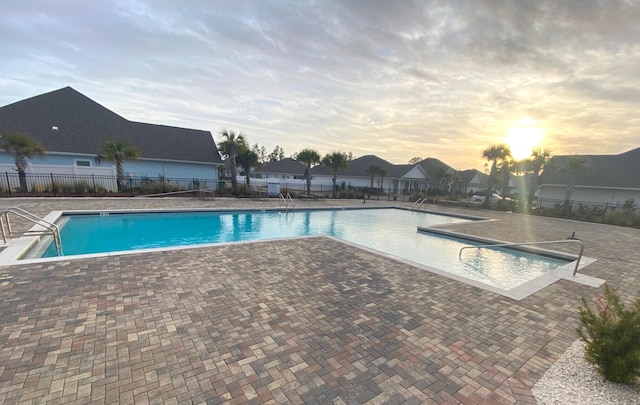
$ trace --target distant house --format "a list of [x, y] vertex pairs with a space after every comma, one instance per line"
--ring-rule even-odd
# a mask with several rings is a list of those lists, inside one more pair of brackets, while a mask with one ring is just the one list
[[[640, 147], [617, 155], [584, 155], [576, 156], [589, 160], [592, 166], [590, 170], [577, 174], [572, 195], [572, 201], [596, 202], [622, 205], [627, 200], [633, 199], [636, 204], [640, 203]], [[570, 174], [562, 170], [570, 156], [553, 156], [550, 166], [554, 169], [545, 170], [542, 176], [542, 183], [539, 194], [540, 198], [564, 200], [567, 186], [570, 181]]]
[[[345, 169], [340, 169], [337, 171], [336, 184], [338, 186], [344, 185], [354, 187], [371, 187], [371, 174], [366, 171], [372, 164], [386, 170], [387, 174], [384, 177], [377, 174], [374, 177], [374, 188], [383, 188], [386, 192], [393, 183], [393, 174], [394, 165], [389, 162], [374, 155], [367, 155], [349, 161], [349, 166]], [[332, 185], [333, 174], [331, 169], [323, 165], [319, 165], [312, 168], [312, 180], [316, 183], [327, 185]], [[381, 181], [385, 182], [382, 185]]]
[[458, 179], [456, 182], [456, 186], [458, 193], [465, 195], [472, 194], [470, 193], [477, 194], [486, 190], [489, 186], [489, 176], [475, 169], [471, 169], [458, 172]]
[[[39, 141], [45, 149], [45, 157], [31, 159], [30, 171], [35, 172], [81, 174], [114, 174], [113, 163], [104, 161], [97, 163], [95, 158], [106, 142], [125, 141], [136, 148], [141, 156], [137, 162], [124, 162], [124, 169], [128, 176], [135, 177], [139, 176], [196, 179], [200, 181], [210, 181], [208, 186], [213, 188], [217, 185], [218, 167], [223, 164], [211, 133], [206, 131], [130, 121], [104, 107], [70, 87], [61, 89], [0, 107], [0, 135], [11, 132], [24, 133]], [[0, 172], [14, 172], [13, 157], [4, 151], [0, 151]]]
[[303, 180], [307, 167], [306, 165], [292, 158], [286, 158], [281, 160], [264, 163], [261, 168], [252, 171], [252, 177], [264, 179], [277, 179], [285, 181], [294, 180]]

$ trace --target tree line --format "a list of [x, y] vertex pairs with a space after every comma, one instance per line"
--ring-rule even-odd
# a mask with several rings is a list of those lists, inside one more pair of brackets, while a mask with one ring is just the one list
[[[561, 170], [569, 175], [565, 196], [565, 205], [570, 203], [578, 174], [592, 170], [592, 164], [588, 159], [580, 156], [569, 156], [562, 167], [553, 167], [552, 152], [549, 148], [535, 148], [529, 157], [519, 161], [515, 160], [508, 145], [495, 143], [482, 151], [482, 158], [487, 161], [489, 180], [487, 194], [499, 189], [504, 199], [508, 193], [510, 173], [514, 173], [523, 176], [527, 179], [527, 206], [532, 207], [536, 190], [541, 184], [543, 170]], [[276, 161], [284, 159], [285, 155], [284, 149], [277, 145], [271, 153], [267, 155], [265, 146], [260, 147], [257, 143], [250, 147], [245, 136], [233, 131], [223, 130], [220, 134], [222, 139], [218, 144], [219, 153], [230, 161], [232, 192], [238, 195], [237, 174], [237, 166], [241, 167], [245, 173], [247, 186], [250, 187], [250, 175], [252, 168], [259, 168], [263, 163]], [[27, 192], [26, 172], [27, 160], [36, 155], [43, 156], [45, 151], [43, 147], [38, 141], [23, 133], [15, 132], [5, 134], [0, 137], [0, 147], [13, 156], [22, 191]], [[336, 178], [338, 169], [347, 168], [353, 157], [352, 152], [331, 152], [322, 157], [315, 149], [305, 148], [292, 157], [307, 166], [305, 172], [307, 194], [310, 194], [311, 184], [310, 170], [313, 165], [322, 164], [332, 171], [333, 197], [336, 197]], [[118, 190], [122, 190], [127, 187], [123, 165], [124, 161], [136, 161], [140, 155], [136, 147], [125, 141], [110, 141], [102, 145], [101, 152], [96, 155], [95, 162], [108, 161], [116, 164]], [[373, 190], [374, 176], [380, 176], [382, 182], [388, 171], [376, 165], [370, 165], [367, 169]], [[458, 178], [456, 173], [440, 169], [433, 173], [439, 181], [454, 181]], [[414, 156], [408, 163], [416, 164], [423, 159]], [[490, 204], [490, 198], [485, 198], [485, 204]]]
[[[252, 168], [259, 168], [267, 161], [272, 162], [284, 159], [284, 150], [277, 145], [273, 152], [267, 156], [265, 148], [255, 144], [251, 147], [243, 134], [223, 129], [220, 133], [222, 139], [218, 144], [218, 150], [223, 158], [228, 159], [231, 173], [232, 193], [238, 196], [237, 169], [239, 166], [244, 170], [246, 186], [250, 188], [250, 175]], [[352, 153], [334, 152], [327, 154], [323, 157], [314, 149], [306, 148], [293, 155], [294, 159], [306, 165], [305, 175], [307, 194], [311, 194], [311, 179], [310, 170], [313, 165], [322, 164], [331, 170], [333, 186], [333, 198], [336, 198], [336, 185], [337, 171], [342, 168], [347, 168], [353, 157]]]

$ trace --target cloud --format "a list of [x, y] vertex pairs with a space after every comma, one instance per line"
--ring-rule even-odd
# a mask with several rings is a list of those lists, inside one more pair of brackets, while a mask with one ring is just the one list
[[481, 150], [504, 139], [512, 123], [527, 116], [541, 123], [556, 153], [617, 153], [615, 142], [602, 146], [602, 139], [615, 133], [624, 147], [640, 144], [640, 124], [637, 119], [640, 60], [640, 3], [621, 0], [602, 2], [589, 0], [524, 2], [482, 1], [310, 1], [197, 1], [141, 0], [96, 2], [27, 0], [5, 6], [0, 16], [3, 63], [0, 67], [0, 105], [69, 85], [129, 119], [210, 130], [215, 134], [225, 127], [245, 132], [250, 141], [271, 148], [278, 143], [289, 155], [307, 146], [324, 153], [339, 149], [352, 150], [357, 156], [372, 153], [401, 164], [416, 155], [436, 157], [459, 168], [481, 167]]

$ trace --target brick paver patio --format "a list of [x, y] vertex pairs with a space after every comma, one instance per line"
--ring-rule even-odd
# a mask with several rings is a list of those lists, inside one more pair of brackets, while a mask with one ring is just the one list
[[[601, 290], [562, 280], [518, 302], [324, 237], [289, 240], [252, 243], [0, 267], [0, 403], [98, 404], [109, 403], [183, 403], [430, 404], [442, 403], [489, 404], [536, 403], [529, 389], [576, 338], [577, 312], [581, 295], [590, 299]], [[471, 213], [493, 218], [498, 221], [452, 225], [450, 229], [510, 241], [562, 239], [574, 232], [587, 244], [585, 254], [599, 260], [581, 272], [606, 279], [628, 299], [639, 297], [640, 230], [514, 214], [428, 206], [441, 211]], [[276, 205], [275, 201], [224, 200], [206, 201], [176, 199], [0, 199], [0, 207], [19, 206], [42, 216], [52, 210], [139, 208], [233, 207]], [[301, 202], [297, 205], [336, 205], [330, 201]]]

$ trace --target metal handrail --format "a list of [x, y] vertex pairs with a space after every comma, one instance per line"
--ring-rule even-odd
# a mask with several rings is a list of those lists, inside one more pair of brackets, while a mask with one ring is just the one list
[[427, 199], [425, 198], [419, 198], [413, 205], [413, 209], [419, 210], [422, 205], [427, 203]]
[[[58, 256], [62, 255], [62, 245], [60, 235], [60, 230], [57, 225], [21, 208], [17, 207], [10, 207], [12, 208], [7, 208], [0, 211], [0, 229], [4, 243], [7, 243], [7, 238], [10, 238], [14, 236], [8, 214], [11, 213], [19, 217], [42, 227], [49, 231], [52, 235]], [[26, 232], [33, 235], [36, 234], [42, 234], [32, 231]], [[5, 229], [5, 220], [6, 222], [7, 229]]]
[[281, 193], [279, 194], [279, 198], [281, 201], [281, 203], [285, 209], [286, 210], [288, 210], [289, 204], [290, 201], [293, 210], [295, 210], [295, 204], [292, 198], [288, 192], [286, 195], [286, 196]]
[[576, 239], [563, 239], [565, 240], [543, 241], [533, 242], [511, 243], [487, 244], [483, 245], [471, 246], [465, 246], [460, 249], [459, 254], [459, 260], [462, 260], [461, 256], [463, 250], [468, 249], [474, 248], [481, 249], [479, 248], [502, 247], [515, 246], [538, 245], [548, 244], [569, 243], [578, 243], [580, 246], [580, 252], [573, 272], [573, 276], [575, 276], [577, 272], [583, 253], [584, 249], [584, 244], [580, 240]]
[[288, 192], [286, 196], [287, 198], [289, 202], [290, 200], [292, 207], [292, 209], [295, 210], [295, 204], [293, 199], [292, 198]]

